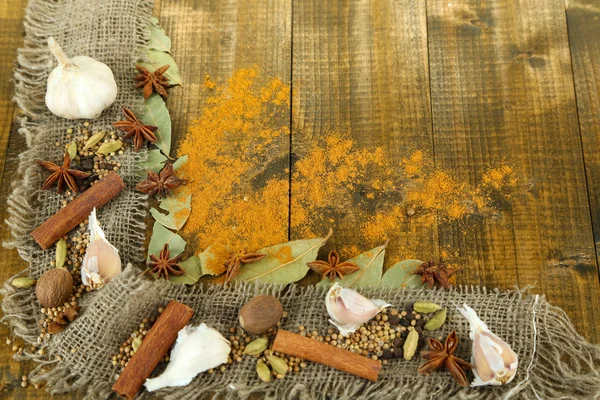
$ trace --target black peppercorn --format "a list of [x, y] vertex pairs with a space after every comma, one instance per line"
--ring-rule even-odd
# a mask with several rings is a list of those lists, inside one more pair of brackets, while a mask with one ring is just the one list
[[402, 337], [394, 339], [393, 344], [395, 348], [402, 347], [405, 341], [404, 338], [400, 338]]
[[398, 347], [394, 349], [394, 357], [398, 358], [402, 358], [403, 356], [403, 349], [400, 347]]
[[394, 356], [394, 354], [391, 349], [384, 349], [383, 351], [382, 358], [388, 360], [393, 358]]
[[410, 313], [406, 315], [405, 318], [410, 321], [411, 320], [415, 319], [415, 316], [411, 313]]
[[392, 326], [396, 326], [399, 324], [400, 320], [400, 318], [396, 315], [391, 315], [390, 317], [389, 315], [388, 321], [391, 327]]
[[406, 310], [409, 314], [410, 313], [413, 311], [413, 303], [407, 303], [404, 308], [405, 308], [405, 312]]

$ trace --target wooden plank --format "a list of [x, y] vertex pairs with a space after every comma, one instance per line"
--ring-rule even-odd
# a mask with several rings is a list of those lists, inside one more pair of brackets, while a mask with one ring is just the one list
[[468, 267], [462, 275], [465, 283], [505, 288], [534, 285], [533, 291], [546, 294], [550, 302], [564, 308], [581, 334], [594, 342], [600, 341], [600, 293], [588, 205], [570, 60], [564, 5], [563, 1], [531, 0], [523, 1], [501, 0], [482, 2], [475, 0], [457, 3], [447, 0], [432, 0], [427, 3], [432, 102], [436, 162], [471, 183], [477, 184], [486, 168], [493, 163], [503, 160], [518, 171], [522, 183], [530, 186], [528, 192], [514, 195], [511, 210], [506, 210], [498, 222], [483, 220], [465, 228], [456, 227], [439, 234], [445, 243], [460, 250]]
[[567, 2], [567, 20], [578, 111], [579, 123], [583, 147], [592, 223], [596, 245], [596, 255], [598, 260], [600, 244], [600, 151], [600, 89], [600, 41], [600, 0], [578, 0]]
[[[429, 96], [425, 2], [416, 0], [366, 2], [362, 1], [327, 1], [313, 0], [294, 2], [293, 63], [294, 96], [292, 118], [292, 151], [301, 159], [323, 139], [332, 136], [331, 131], [348, 132], [354, 146], [350, 156], [364, 148], [379, 146], [384, 149], [395, 174], [399, 173], [401, 160], [416, 150], [432, 155], [432, 140]], [[325, 207], [310, 215], [313, 224], [318, 225], [314, 230], [324, 234], [333, 224], [334, 234], [324, 249], [325, 253], [335, 247], [350, 256], [382, 244], [386, 238], [390, 239], [386, 255], [386, 265], [407, 257], [438, 258], [437, 226], [421, 226], [408, 221], [386, 227], [380, 236], [361, 238], [361, 231], [365, 220], [377, 214], [387, 217], [392, 214], [387, 205], [381, 210], [379, 200], [370, 202], [358, 184], [352, 202], [334, 195], [327, 200], [335, 210]], [[302, 197], [305, 186], [311, 187], [300, 182], [303, 178], [292, 175], [292, 203]], [[294, 226], [294, 220], [302, 213], [292, 207], [292, 239], [304, 236], [304, 226]], [[402, 195], [395, 189], [386, 194], [400, 204]], [[370, 172], [365, 178], [365, 184], [384, 177]]]

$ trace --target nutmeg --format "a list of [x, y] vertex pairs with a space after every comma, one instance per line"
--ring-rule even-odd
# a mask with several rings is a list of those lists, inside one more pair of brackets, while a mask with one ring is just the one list
[[39, 279], [36, 286], [36, 296], [40, 304], [45, 307], [55, 307], [62, 306], [65, 302], [69, 300], [72, 294], [73, 284], [73, 279], [69, 271], [63, 268], [54, 268], [45, 272]]
[[283, 313], [283, 308], [279, 300], [273, 296], [265, 295], [260, 295], [252, 298], [239, 310], [239, 321], [242, 328], [247, 332], [251, 334], [261, 334], [277, 324], [281, 318]]

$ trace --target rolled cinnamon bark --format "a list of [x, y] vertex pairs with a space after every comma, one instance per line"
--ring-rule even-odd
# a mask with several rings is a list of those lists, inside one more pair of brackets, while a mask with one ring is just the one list
[[174, 300], [169, 303], [155, 323], [131, 358], [115, 383], [112, 387], [112, 390], [126, 399], [133, 399], [144, 383], [172, 346], [176, 339], [179, 331], [185, 327], [195, 312], [189, 307]]
[[61, 209], [32, 232], [31, 235], [35, 240], [44, 250], [50, 247], [89, 216], [93, 208], [101, 208], [124, 189], [125, 184], [120, 176], [112, 170], [102, 179], [98, 181], [88, 189], [77, 197], [69, 204]]
[[272, 349], [273, 351], [315, 362], [373, 381], [377, 381], [379, 372], [381, 368], [381, 363], [377, 361], [334, 346], [301, 336], [297, 334], [280, 329], [277, 334]]

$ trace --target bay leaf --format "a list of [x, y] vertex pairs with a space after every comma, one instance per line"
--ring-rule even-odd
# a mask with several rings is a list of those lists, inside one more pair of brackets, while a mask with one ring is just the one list
[[153, 149], [148, 151], [148, 157], [146, 161], [139, 164], [142, 169], [140, 172], [140, 177], [146, 177], [148, 169], [156, 173], [160, 172], [164, 166], [164, 164], [167, 160], [167, 157], [163, 155], [159, 149]]
[[182, 166], [186, 164], [188, 160], [188, 155], [183, 155], [177, 159], [173, 165], [174, 171], [176, 171]]
[[170, 54], [163, 51], [158, 50], [154, 49], [150, 49], [146, 54], [147, 61], [143, 61], [137, 64], [147, 68], [149, 72], [153, 72], [157, 69], [165, 65], [170, 65], [169, 69], [163, 74], [168, 80], [171, 85], [181, 85], [182, 83], [180, 74], [177, 66], [175, 61]]
[[73, 160], [77, 155], [77, 143], [73, 141], [73, 142], [70, 143], [67, 148], [67, 151], [71, 160]]
[[224, 263], [218, 261], [218, 256], [212, 252], [211, 246], [208, 246], [203, 252], [198, 255], [201, 261], [202, 275], [208, 275], [217, 276], [223, 274], [226, 270]]
[[169, 214], [164, 214], [155, 208], [151, 208], [150, 212], [156, 221], [163, 225], [164, 227], [176, 230], [180, 230], [186, 222], [191, 212], [191, 194], [186, 186], [180, 189], [183, 192], [166, 197], [162, 200], [159, 206], [161, 209], [167, 211]]
[[261, 260], [254, 263], [243, 265], [239, 273], [235, 279], [241, 280], [252, 281], [259, 280], [265, 282], [279, 283], [286, 284], [298, 281], [304, 277], [310, 268], [306, 264], [315, 260], [318, 254], [319, 249], [324, 245], [333, 232], [331, 230], [328, 235], [324, 238], [297, 240], [265, 248], [257, 252], [268, 255]]
[[330, 287], [333, 283], [337, 282], [344, 287], [359, 288], [373, 288], [378, 286], [381, 279], [385, 253], [387, 243], [383, 245], [363, 253], [346, 261], [357, 264], [360, 270], [346, 276], [342, 279], [336, 279], [332, 281], [328, 278], [322, 280], [316, 285]]
[[169, 243], [170, 257], [174, 257], [180, 254], [184, 251], [186, 244], [184, 239], [176, 233], [169, 230], [156, 221], [154, 222], [152, 234], [148, 248], [148, 255], [158, 255], [162, 249], [165, 243]]
[[193, 255], [186, 260], [178, 264], [184, 271], [185, 269], [185, 274], [180, 276], [170, 276], [170, 281], [175, 284], [186, 284], [191, 285], [197, 282], [202, 275], [201, 268], [201, 263], [199, 257], [195, 255]]
[[115, 141], [103, 143], [96, 152], [96, 153], [104, 155], [108, 155], [121, 149], [124, 143], [120, 140], [115, 140]]
[[380, 287], [385, 288], [400, 288], [404, 287], [411, 288], [419, 288], [423, 286], [420, 275], [415, 275], [415, 271], [423, 262], [419, 260], [408, 259], [397, 263], [385, 272], [382, 277]]
[[155, 17], [150, 18], [149, 30], [150, 34], [149, 49], [155, 49], [161, 51], [170, 52], [171, 48], [171, 41], [162, 27], [160, 27], [158, 19]]
[[154, 143], [162, 152], [165, 156], [169, 157], [171, 142], [171, 121], [169, 113], [165, 104], [159, 94], [153, 93], [144, 103], [144, 111], [140, 118], [145, 123], [143, 124], [159, 127], [155, 133], [158, 141]]

